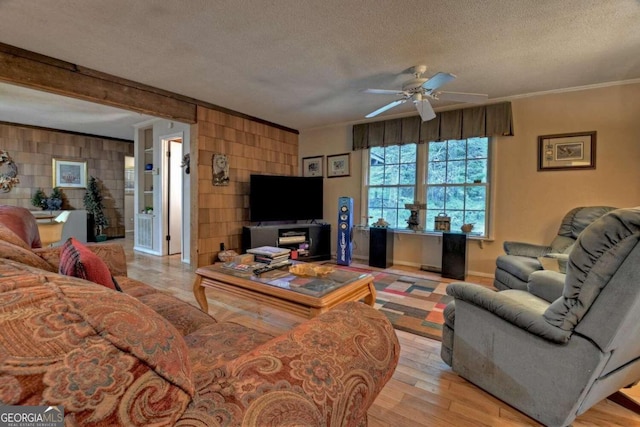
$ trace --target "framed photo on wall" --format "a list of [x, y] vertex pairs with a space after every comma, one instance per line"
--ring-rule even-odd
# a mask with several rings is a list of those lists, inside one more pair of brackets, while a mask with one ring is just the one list
[[53, 187], [70, 188], [86, 188], [87, 184], [87, 161], [77, 161], [58, 159], [52, 159], [53, 173]]
[[324, 156], [317, 156], [315, 157], [306, 157], [302, 159], [303, 177], [323, 177], [323, 164]]
[[226, 154], [212, 154], [212, 182], [214, 186], [224, 186], [229, 185], [230, 181], [229, 172], [229, 160]]
[[561, 170], [590, 169], [595, 169], [596, 153], [596, 131], [572, 133], [567, 134], [545, 135], [538, 137], [538, 171]]
[[343, 154], [327, 156], [327, 178], [350, 176], [350, 153]]

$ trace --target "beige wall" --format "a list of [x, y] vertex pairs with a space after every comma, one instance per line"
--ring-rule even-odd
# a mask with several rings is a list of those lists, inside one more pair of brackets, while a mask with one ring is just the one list
[[[191, 182], [197, 179], [197, 190], [192, 189], [192, 200], [197, 200], [197, 209], [192, 210], [192, 223], [197, 224], [196, 228], [192, 230], [192, 261], [197, 258], [197, 266], [212, 264], [219, 250], [220, 243], [224, 243], [226, 248], [238, 251], [241, 245], [242, 225], [249, 225], [249, 180], [251, 174], [298, 175], [298, 135], [271, 126], [198, 106], [198, 123], [193, 125], [192, 138], [197, 147], [191, 149], [192, 165], [197, 164], [197, 176], [191, 178]], [[230, 183], [228, 186], [212, 186], [212, 157], [215, 152], [228, 155]]]
[[[469, 247], [469, 271], [489, 275], [493, 274], [496, 257], [502, 253], [502, 243], [506, 240], [516, 240], [542, 244], [550, 242], [556, 232], [562, 216], [573, 207], [588, 205], [606, 205], [625, 207], [640, 205], [640, 83], [554, 94], [512, 100], [515, 136], [495, 138], [494, 224], [493, 235], [495, 241], [472, 242]], [[542, 135], [588, 131], [597, 130], [597, 161], [595, 170], [537, 172], [537, 136]], [[355, 222], [362, 223], [360, 211], [362, 152], [351, 152], [352, 173], [350, 177], [325, 179], [325, 219], [335, 226], [337, 213], [337, 197], [348, 196], [355, 198]], [[300, 136], [300, 157], [343, 153], [351, 150], [351, 125], [342, 125], [302, 132]], [[440, 237], [401, 233], [396, 235], [394, 263], [410, 265], [440, 265]], [[355, 230], [356, 256], [366, 257], [368, 253], [368, 237], [366, 231]]]
[[[124, 141], [78, 135], [65, 132], [7, 124], [0, 124], [0, 149], [8, 151], [18, 168], [19, 183], [9, 193], [0, 193], [0, 203], [4, 204], [24, 207], [28, 209], [36, 209], [31, 203], [31, 199], [37, 188], [42, 188], [47, 195], [51, 194], [53, 181], [52, 174], [52, 159], [87, 161], [88, 175], [100, 179], [104, 187], [103, 195], [106, 215], [111, 223], [105, 232], [108, 236], [124, 236], [124, 157], [133, 155], [133, 143]], [[84, 209], [83, 200], [85, 189], [63, 189], [62, 190], [67, 200], [65, 207], [73, 209]]]

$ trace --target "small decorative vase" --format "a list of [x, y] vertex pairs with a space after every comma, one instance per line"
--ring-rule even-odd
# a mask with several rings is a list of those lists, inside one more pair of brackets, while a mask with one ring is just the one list
[[461, 226], [461, 230], [465, 233], [468, 233], [472, 231], [474, 227], [474, 224], [472, 223], [467, 223], [469, 224], [464, 224]]
[[53, 198], [46, 198], [45, 201], [46, 209], [44, 210], [55, 211], [60, 210], [62, 205], [62, 201], [61, 199]]
[[389, 225], [389, 223], [382, 218], [379, 218], [378, 221], [372, 224], [373, 227], [384, 228], [388, 227]]
[[225, 246], [222, 242], [220, 245], [220, 251], [217, 256], [219, 260], [223, 262], [227, 262], [232, 261], [234, 257], [238, 256], [238, 253], [232, 250], [225, 250]]

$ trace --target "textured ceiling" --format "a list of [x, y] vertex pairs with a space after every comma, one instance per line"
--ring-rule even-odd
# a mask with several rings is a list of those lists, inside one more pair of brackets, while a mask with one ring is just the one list
[[[0, 2], [0, 42], [212, 103], [249, 115], [300, 130], [363, 119], [366, 114], [396, 98], [390, 96], [361, 93], [366, 88], [399, 89], [410, 76], [402, 73], [415, 64], [428, 64], [427, 76], [439, 71], [452, 72], [459, 77], [442, 89], [449, 91], [487, 93], [490, 100], [531, 93], [640, 78], [640, 2], [636, 0], [444, 0], [440, 1], [378, 0], [240, 0], [222, 1], [200, 0], [148, 0], [135, 2], [124, 0], [4, 0]], [[395, 115], [413, 111], [409, 103], [388, 112]], [[434, 102], [436, 110], [446, 104]]]

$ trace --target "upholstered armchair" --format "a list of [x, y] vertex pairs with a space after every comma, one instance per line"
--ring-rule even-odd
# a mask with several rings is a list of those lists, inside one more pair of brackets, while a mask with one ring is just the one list
[[[447, 293], [455, 298], [444, 310], [445, 326], [443, 331], [442, 358], [461, 376], [545, 425], [565, 426], [598, 402], [622, 388], [640, 380], [640, 207], [612, 211], [591, 224], [581, 233], [569, 255], [566, 274], [548, 273], [532, 279], [529, 291], [517, 290], [494, 291], [482, 286], [458, 282], [447, 286]], [[547, 299], [553, 295], [557, 279], [564, 279], [561, 295], [551, 303]]]
[[504, 241], [504, 248], [506, 255], [497, 257], [494, 285], [498, 290], [515, 289], [526, 290], [530, 273], [544, 269], [538, 259], [540, 257], [558, 258], [560, 267], [564, 272], [564, 262], [576, 239], [583, 230], [595, 220], [616, 208], [604, 206], [596, 206], [592, 207], [582, 207], [574, 208], [565, 215], [556, 236], [548, 246], [521, 242]]

